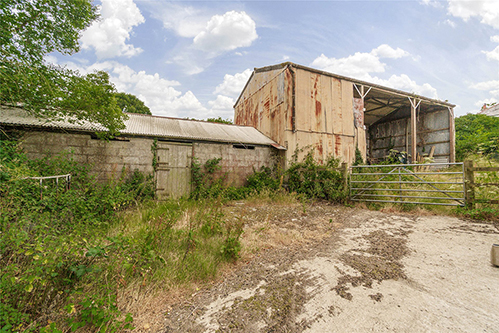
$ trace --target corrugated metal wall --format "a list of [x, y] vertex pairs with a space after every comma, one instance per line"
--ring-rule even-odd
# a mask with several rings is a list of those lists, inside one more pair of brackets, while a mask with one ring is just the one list
[[[417, 117], [417, 152], [422, 155], [430, 152], [433, 146], [435, 147], [434, 156], [435, 162], [450, 162], [449, 115], [448, 110], [442, 110], [440, 111], [425, 113], [421, 112]], [[388, 155], [390, 149], [409, 152], [411, 145], [411, 140], [410, 117], [377, 124], [370, 126], [369, 130], [370, 146], [370, 157], [374, 159], [382, 159]]]
[[286, 98], [291, 93], [290, 89], [291, 73], [287, 70], [280, 69], [257, 73], [252, 78], [242, 95], [238, 104], [235, 109], [235, 124], [242, 125], [252, 126], [281, 145], [285, 146], [285, 130], [287, 127], [286, 121], [291, 115], [289, 114], [291, 109], [289, 103], [292, 99]]
[[[235, 124], [253, 126], [280, 144], [288, 148], [286, 155], [286, 162], [290, 161], [297, 148], [314, 148], [316, 160], [321, 163], [326, 161], [328, 157], [333, 156], [350, 163], [354, 160], [356, 143], [365, 155], [365, 133], [363, 126], [356, 128], [354, 124], [353, 103], [353, 86], [351, 82], [293, 67], [284, 68], [260, 72], [256, 71], [243, 92], [235, 108]], [[306, 149], [298, 155], [300, 159], [307, 153]], [[356, 141], [356, 134], [360, 139]]]

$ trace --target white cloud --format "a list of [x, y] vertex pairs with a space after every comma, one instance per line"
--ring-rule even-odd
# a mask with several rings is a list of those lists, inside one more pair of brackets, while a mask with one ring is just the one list
[[151, 3], [151, 8], [150, 12], [153, 17], [162, 21], [165, 28], [173, 30], [178, 36], [189, 38], [193, 38], [206, 28], [206, 23], [210, 18], [204, 14], [199, 10], [191, 6], [183, 6], [177, 3], [165, 2]]
[[142, 52], [142, 48], [137, 48], [130, 44], [126, 44], [133, 27], [145, 22], [144, 18], [138, 8], [132, 0], [102, 0], [102, 4], [100, 8], [101, 20], [97, 21], [82, 34], [81, 41], [83, 49], [95, 49], [96, 54], [99, 59], [121, 56], [131, 57]]
[[369, 81], [378, 84], [388, 87], [414, 93], [419, 95], [437, 99], [438, 97], [436, 89], [427, 83], [420, 85], [414, 81], [410, 79], [408, 75], [404, 74], [399, 75], [393, 75], [387, 80], [385, 80], [374, 77]]
[[386, 65], [380, 61], [380, 58], [388, 58], [395, 59], [407, 56], [409, 56], [409, 53], [399, 48], [395, 49], [385, 44], [383, 44], [374, 49], [369, 53], [365, 53], [357, 52], [353, 55], [343, 58], [329, 58], [322, 54], [312, 62], [311, 66], [338, 74], [352, 77], [363, 80], [368, 80], [372, 77], [368, 73], [380, 73], [385, 71]]
[[499, 61], [499, 46], [496, 47], [496, 48], [491, 51], [482, 51], [482, 53], [486, 54], [487, 59], [490, 60], [494, 60]]
[[[215, 100], [207, 102], [209, 109], [200, 102], [192, 91], [188, 91], [183, 94], [177, 89], [181, 85], [178, 81], [163, 79], [158, 73], [148, 74], [144, 71], [136, 71], [127, 66], [115, 61], [105, 61], [95, 63], [89, 66], [83, 66], [74, 62], [67, 62], [60, 64], [71, 70], [76, 70], [83, 74], [101, 70], [107, 71], [110, 75], [110, 80], [115, 86], [118, 91], [130, 93], [136, 96], [146, 104], [154, 115], [185, 118], [186, 117], [200, 119], [205, 119], [211, 117], [233, 118], [233, 109], [234, 99], [228, 96], [218, 95]], [[48, 55], [45, 60], [54, 64], [58, 64], [57, 58]], [[229, 88], [224, 92], [231, 92]], [[234, 76], [243, 75], [241, 73]]]
[[489, 25], [495, 28], [499, 28], [499, 1], [495, 0], [482, 0], [472, 1], [452, 0], [448, 0], [448, 13], [456, 17], [462, 18], [464, 21], [468, 21], [471, 17], [477, 17], [481, 19], [481, 23]]
[[226, 118], [232, 119], [233, 117], [234, 112], [233, 111], [234, 99], [226, 96], [220, 95], [218, 95], [216, 99], [212, 101], [209, 101], [208, 104], [210, 107], [210, 113], [211, 113], [217, 117], [219, 116], [223, 118], [224, 119], [228, 119]]
[[470, 85], [469, 87], [473, 89], [480, 90], [488, 91], [493, 90], [498, 90], [499, 88], [499, 80], [490, 80], [492, 81], [487, 81], [481, 82], [474, 84]]
[[233, 54], [242, 56], [248, 53], [236, 49], [250, 46], [258, 37], [256, 30], [256, 24], [250, 16], [243, 11], [228, 11], [221, 15], [207, 15], [206, 11], [201, 11], [193, 7], [175, 3], [153, 2], [146, 5], [152, 16], [162, 21], [165, 28], [173, 30], [179, 37], [192, 38], [192, 43], [187, 47], [180, 47], [175, 50], [169, 61], [173, 62], [182, 68], [187, 75], [195, 75], [205, 70], [211, 63], [213, 58], [229, 51], [238, 50]]
[[374, 56], [380, 58], [389, 58], [396, 59], [404, 57], [409, 55], [409, 53], [399, 48], [395, 49], [386, 44], [383, 44], [378, 47], [377, 48], [372, 50], [371, 53]]
[[367, 73], [374, 72], [385, 72], [385, 64], [381, 63], [378, 57], [368, 53], [362, 53], [358, 52], [353, 55], [343, 58], [335, 59], [337, 58], [329, 58], [322, 54], [312, 62], [311, 66], [320, 69], [334, 73], [356, 78], [366, 80], [371, 76]]
[[437, 0], [422, 0], [421, 3], [425, 5], [429, 5], [434, 7], [436, 8], [440, 8], [441, 6], [440, 2]]
[[127, 66], [116, 63], [112, 63], [112, 67], [107, 69], [111, 72], [111, 80], [116, 86], [118, 90], [128, 92], [134, 94], [141, 99], [151, 110], [153, 114], [158, 115], [176, 117], [183, 117], [187, 116], [192, 117], [192, 114], [197, 114], [206, 110], [192, 92], [188, 90], [184, 95], [174, 87], [180, 86], [179, 82], [165, 79], [160, 77], [158, 73], [148, 74], [143, 71], [137, 72]]
[[368, 53], [362, 53], [358, 52], [353, 55], [343, 58], [329, 58], [322, 54], [312, 62], [311, 66], [317, 68], [334, 73], [397, 89], [412, 92], [421, 95], [433, 98], [437, 98], [437, 90], [427, 83], [420, 85], [409, 78], [406, 74], [398, 75], [392, 75], [388, 80], [379, 78], [370, 74], [375, 73], [383, 73], [386, 69], [386, 64], [380, 61], [381, 58], [395, 59], [410, 56], [408, 52], [398, 48], [395, 49], [385, 44], [383, 44]]
[[214, 15], [208, 22], [204, 30], [195, 36], [193, 40], [193, 45], [196, 49], [215, 54], [236, 49], [240, 47], [247, 47], [251, 45], [253, 41], [257, 39], [256, 26], [255, 22], [244, 12], [229, 11], [222, 15]]
[[486, 99], [478, 101], [474, 105], [480, 109], [482, 108], [484, 104], [491, 104], [499, 102], [497, 99], [493, 98], [488, 98], [490, 99]]
[[448, 19], [444, 21], [444, 24], [448, 25], [453, 28], [456, 28], [457, 24], [453, 21]]
[[251, 75], [252, 71], [249, 69], [247, 69], [241, 73], [237, 73], [234, 75], [226, 74], [222, 83], [218, 85], [215, 89], [214, 94], [219, 94], [228, 96], [235, 97], [239, 96], [246, 83]]

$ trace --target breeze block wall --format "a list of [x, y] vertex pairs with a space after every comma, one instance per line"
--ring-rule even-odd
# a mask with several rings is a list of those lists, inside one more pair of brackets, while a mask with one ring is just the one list
[[25, 133], [22, 142], [22, 146], [28, 157], [32, 159], [55, 155], [64, 151], [70, 152], [73, 159], [78, 162], [91, 164], [91, 172], [100, 182], [119, 177], [122, 171], [131, 172], [136, 169], [145, 174], [153, 174], [153, 168], [152, 163], [153, 155], [151, 151], [152, 139], [131, 137], [127, 138], [121, 138], [122, 141], [112, 140], [108, 141], [92, 138], [91, 134], [81, 133], [64, 133], [41, 131], [31, 131]]
[[255, 171], [259, 171], [262, 166], [272, 167], [276, 161], [277, 156], [275, 149], [267, 146], [258, 146], [246, 145], [246, 149], [243, 145], [235, 145], [231, 143], [194, 143], [194, 157], [202, 166], [207, 161], [214, 158], [222, 158], [219, 164], [222, 168], [219, 172], [219, 176], [227, 174], [227, 183], [231, 185], [238, 186], [245, 185], [247, 177]]
[[[128, 137], [120, 137], [120, 140], [111, 140], [107, 141], [94, 138], [88, 133], [71, 133], [53, 132], [38, 130], [25, 132], [22, 142], [22, 146], [29, 159], [33, 159], [56, 155], [64, 151], [70, 152], [73, 159], [78, 162], [91, 164], [91, 173], [96, 176], [97, 180], [102, 182], [119, 177], [124, 169], [127, 173], [137, 170], [145, 174], [153, 174], [153, 154], [151, 150], [154, 140], [153, 138]], [[269, 146], [244, 145], [228, 143], [206, 142], [193, 142], [193, 157], [202, 165], [207, 161], [214, 158], [221, 158], [219, 175], [226, 175], [228, 184], [236, 186], [244, 185], [247, 177], [264, 166], [272, 167], [277, 160], [277, 150]]]

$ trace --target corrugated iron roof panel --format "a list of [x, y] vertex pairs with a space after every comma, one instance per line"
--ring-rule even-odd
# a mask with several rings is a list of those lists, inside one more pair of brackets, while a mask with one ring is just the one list
[[496, 104], [485, 109], [480, 112], [480, 113], [485, 115], [499, 117], [499, 104]]
[[[192, 140], [267, 145], [275, 144], [275, 142], [261, 133], [253, 127], [214, 123], [209, 122], [154, 116], [135, 114], [128, 114], [129, 119], [125, 121], [126, 128], [120, 132], [124, 134]], [[106, 131], [101, 125], [88, 122], [72, 123], [69, 121], [55, 121], [41, 120], [28, 114], [22, 109], [2, 106], [0, 114], [0, 124], [6, 124], [30, 126], [92, 132]]]

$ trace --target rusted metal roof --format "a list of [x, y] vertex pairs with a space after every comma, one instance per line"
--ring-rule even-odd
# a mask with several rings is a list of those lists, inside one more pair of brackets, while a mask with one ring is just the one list
[[[128, 113], [129, 119], [125, 121], [126, 128], [120, 132], [124, 135], [133, 135], [197, 141], [206, 141], [236, 143], [264, 145], [274, 145], [277, 143], [252, 127], [208, 122], [165, 117], [136, 114]], [[0, 113], [0, 124], [17, 125], [21, 126], [38, 127], [90, 132], [102, 132], [106, 130], [102, 125], [87, 122], [73, 123], [69, 121], [54, 121], [42, 120], [30, 115], [22, 109], [2, 106]]]
[[[380, 93], [397, 95], [405, 97], [417, 98], [430, 103], [447, 107], [454, 108], [456, 105], [443, 101], [422, 96], [392, 88], [387, 87], [352, 78], [328, 72], [297, 64], [290, 62], [285, 62], [280, 64], [258, 68], [254, 68], [254, 73], [264, 72], [279, 69], [283, 69], [289, 66], [295, 68], [301, 69], [315, 73], [332, 77], [339, 79], [344, 80], [357, 84], [366, 86], [371, 87], [380, 92]], [[246, 85], [236, 102], [234, 106], [237, 106], [241, 97], [241, 96], [246, 88]], [[251, 78], [247, 81], [251, 80]]]

